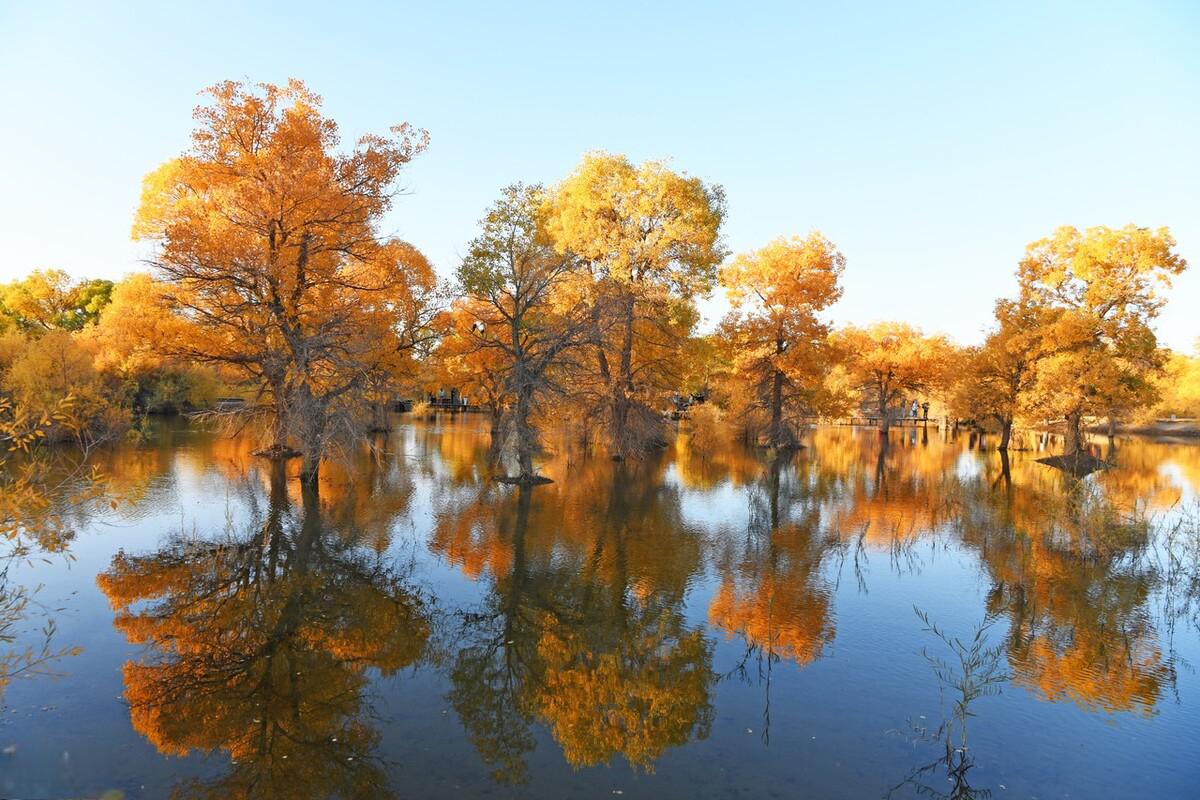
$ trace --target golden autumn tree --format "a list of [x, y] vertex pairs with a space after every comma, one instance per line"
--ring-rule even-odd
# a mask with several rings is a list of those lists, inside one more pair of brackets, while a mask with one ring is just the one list
[[1198, 340], [1191, 354], [1183, 353], [1172, 353], [1157, 381], [1160, 400], [1156, 410], [1160, 416], [1200, 417], [1200, 340]]
[[879, 418], [880, 432], [886, 434], [897, 405], [913, 396], [928, 396], [944, 383], [946, 367], [954, 349], [944, 337], [926, 335], [905, 323], [883, 322], [863, 328], [850, 326], [837, 332], [835, 342], [846, 361], [849, 381], [859, 392], [864, 402]]
[[1060, 227], [1052, 236], [1030, 244], [1018, 270], [1022, 301], [1043, 310], [1051, 318], [1044, 331], [1046, 356], [1040, 364], [1035, 401], [1044, 415], [1066, 419], [1065, 451], [1069, 456], [1082, 450], [1084, 417], [1109, 417], [1154, 402], [1152, 379], [1165, 361], [1150, 324], [1164, 305], [1171, 278], [1184, 272], [1187, 262], [1174, 251], [1175, 242], [1166, 227], [1155, 230], [1129, 225], [1122, 228], [1096, 227], [1081, 231], [1073, 227]]
[[590, 302], [595, 350], [590, 391], [597, 407], [603, 410], [612, 455], [617, 459], [640, 454], [663, 439], [663, 419], [653, 410], [656, 403], [679, 384], [677, 358], [682, 342], [697, 320], [691, 298], [710, 290], [725, 252], [719, 235], [725, 212], [723, 190], [672, 170], [659, 161], [635, 165], [622, 156], [600, 152], [587, 155], [575, 171], [554, 189], [548, 201], [545, 225], [558, 250], [581, 258], [590, 282], [583, 294]]
[[77, 334], [87, 345], [93, 357], [92, 364], [96, 371], [118, 387], [116, 393], [137, 412], [175, 411], [190, 406], [202, 406], [216, 397], [220, 386], [219, 376], [212, 367], [184, 362], [166, 355], [163, 343], [182, 340], [189, 335], [190, 322], [173, 313], [165, 289], [147, 274], [139, 272], [118, 282], [113, 287], [111, 299], [98, 322]]
[[96, 320], [109, 301], [114, 282], [102, 279], [75, 281], [61, 269], [35, 270], [24, 278], [0, 287], [0, 318], [7, 319], [23, 332], [36, 335], [54, 329], [77, 331]]
[[548, 397], [564, 395], [568, 389], [556, 380], [555, 372], [564, 370], [567, 355], [587, 341], [591, 332], [587, 305], [577, 295], [564, 290], [577, 267], [575, 257], [555, 250], [543, 224], [544, 193], [540, 186], [509, 185], [480, 222], [480, 233], [472, 242], [456, 276], [468, 300], [461, 308], [473, 318], [467, 330], [467, 347], [495, 352], [510, 402], [502, 426], [503, 451], [514, 454], [517, 470], [514, 481], [527, 484], [543, 480], [534, 472], [533, 457], [540, 448], [540, 438], [532, 417]]
[[1008, 449], [1015, 419], [1029, 407], [1031, 393], [1036, 385], [1038, 363], [1046, 354], [1044, 338], [1049, 320], [1044, 310], [1023, 301], [999, 300], [995, 307], [996, 326], [988, 335], [983, 345], [964, 354], [963, 364], [954, 387], [952, 409], [958, 416], [979, 421], [994, 419], [1000, 425], [1001, 438], [998, 448], [1003, 451]]
[[383, 243], [375, 257], [389, 274], [377, 276], [387, 291], [360, 292], [357, 323], [365, 326], [365, 332], [383, 334], [373, 345], [368, 342], [361, 367], [365, 370], [360, 392], [371, 408], [371, 430], [379, 431], [388, 429], [387, 413], [395, 396], [416, 390], [423, 360], [427, 359], [445, 331], [446, 322], [445, 311], [449, 289], [439, 281], [428, 259], [415, 247], [407, 242], [393, 239]]
[[205, 91], [210, 103], [197, 109], [191, 150], [147, 176], [133, 236], [156, 243], [153, 263], [159, 276], [171, 285], [174, 309], [192, 323], [195, 333], [171, 344], [173, 353], [235, 370], [253, 384], [272, 423], [270, 455], [290, 455], [289, 439], [303, 449], [302, 478], [314, 484], [323, 449], [361, 404], [364, 389], [400, 346], [393, 307], [411, 298], [415, 264], [410, 247], [380, 238], [379, 219], [390, 208], [401, 169], [426, 146], [427, 135], [401, 124], [387, 136], [365, 135], [349, 150], [340, 149], [336, 123], [321, 114], [320, 98], [294, 79], [285, 86], [221, 83]]
[[505, 409], [511, 401], [509, 371], [511, 365], [500, 348], [480, 346], [478, 339], [481, 333], [477, 329], [480, 317], [488, 317], [488, 312], [478, 300], [467, 297], [456, 300], [446, 312], [443, 334], [426, 365], [427, 379], [439, 388], [452, 387], [459, 389], [460, 396], [475, 398], [488, 409], [493, 445], [500, 441], [501, 420]]
[[831, 354], [827, 344], [828, 328], [817, 315], [840, 297], [839, 280], [846, 258], [822, 235], [814, 231], [807, 238], [777, 239], [754, 253], [742, 254], [721, 270], [721, 280], [733, 307], [721, 325], [721, 335], [731, 355], [735, 380], [745, 386], [749, 408], [766, 414], [765, 444], [778, 448], [793, 448], [798, 442], [796, 418], [819, 410], [821, 389]]
[[33, 414], [50, 414], [52, 420], [57, 419], [55, 412], [65, 400], [70, 404], [69, 424], [54, 423], [44, 430], [46, 438], [58, 440], [73, 440], [82, 445], [93, 444], [123, 431], [127, 425], [129, 415], [94, 366], [94, 354], [87, 341], [65, 330], [53, 329], [36, 338], [29, 339], [13, 361], [4, 379], [4, 388], [11, 396], [15, 404]]

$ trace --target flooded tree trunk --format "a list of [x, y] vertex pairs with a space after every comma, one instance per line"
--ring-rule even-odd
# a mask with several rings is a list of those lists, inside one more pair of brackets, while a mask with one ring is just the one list
[[518, 467], [519, 471], [518, 478], [523, 483], [530, 483], [534, 478], [533, 457], [536, 446], [536, 436], [529, 418], [532, 410], [532, 388], [524, 381], [519, 390], [514, 412], [514, 420]]
[[[768, 445], [779, 449], [792, 447], [795, 443], [791, 432], [783, 420], [783, 393], [786, 377], [781, 369], [775, 369], [772, 378], [770, 405], [771, 421], [768, 436]], [[784, 338], [782, 327], [776, 330], [775, 351], [776, 355], [781, 355], [787, 350], [787, 343]]]
[[291, 453], [288, 444], [288, 413], [286, 395], [282, 379], [272, 378], [270, 382], [272, 400], [271, 441], [267, 448], [259, 453], [274, 459], [286, 458]]
[[500, 445], [502, 415], [499, 400], [492, 400], [489, 405], [489, 414], [491, 445], [494, 449], [498, 449]]
[[1067, 414], [1065, 420], [1066, 424], [1064, 454], [1069, 455], [1081, 452], [1083, 448], [1082, 417], [1082, 411], [1076, 410]]
[[635, 298], [629, 293], [622, 301], [622, 341], [617, 375], [612, 388], [612, 426], [613, 450], [612, 457], [616, 460], [624, 460], [634, 449], [630, 440], [629, 420], [631, 400], [634, 390], [632, 374], [632, 352], [634, 336], [635, 310]]
[[886, 436], [889, 431], [890, 427], [889, 409], [887, 403], [887, 392], [880, 388], [878, 397], [879, 421], [879, 428], [881, 436]]
[[326, 439], [326, 431], [328, 410], [324, 402], [315, 397], [307, 386], [302, 386], [296, 399], [296, 407], [300, 414], [300, 429], [302, 463], [300, 474], [301, 483], [306, 487], [313, 487], [314, 491], [318, 481], [320, 464]]
[[1006, 454], [1010, 443], [1013, 425], [1013, 420], [1010, 416], [1001, 420], [1002, 429], [1001, 432], [1001, 437], [998, 449]]
[[275, 454], [279, 454], [287, 450], [287, 437], [286, 414], [282, 401], [276, 401], [275, 405], [274, 416], [272, 423], [272, 437], [270, 447], [270, 451]]
[[301, 483], [305, 486], [315, 488], [318, 484], [321, 455], [319, 448], [311, 448], [306, 446], [303, 455], [303, 459], [300, 474]]
[[371, 407], [372, 417], [369, 430], [372, 432], [383, 432], [389, 430], [389, 421], [388, 417], [389, 407], [389, 403], [385, 401], [381, 402], [372, 402]]
[[768, 435], [768, 444], [777, 448], [783, 448], [789, 446], [782, 418], [782, 405], [783, 373], [779, 370], [775, 370], [772, 383], [771, 406], [771, 420]]

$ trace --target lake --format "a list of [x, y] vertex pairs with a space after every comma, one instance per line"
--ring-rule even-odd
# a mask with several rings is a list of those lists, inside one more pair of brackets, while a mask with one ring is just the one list
[[1131, 439], [1097, 443], [1116, 467], [1078, 479], [1035, 461], [1060, 447], [1036, 436], [1004, 461], [992, 442], [916, 429], [893, 430], [885, 446], [871, 429], [819, 428], [805, 434], [806, 448], [786, 458], [734, 444], [704, 454], [682, 435], [660, 455], [624, 465], [558, 444], [542, 469], [555, 483], [524, 490], [492, 480], [486, 419], [469, 415], [422, 420], [403, 415], [372, 446], [324, 466], [318, 495], [251, 455], [254, 445], [165, 419], [147, 444], [120, 446], [93, 457], [118, 504], [76, 513], [70, 555], [11, 567], [10, 581], [37, 587], [42, 611], [29, 617], [15, 646], [38, 646], [47, 614], [56, 621], [52, 647], [81, 648], [51, 665], [57, 674], [12, 680], [0, 723], [0, 794], [12, 797], [249, 798], [485, 797], [832, 797], [1196, 798], [1200, 771], [1200, 445]]

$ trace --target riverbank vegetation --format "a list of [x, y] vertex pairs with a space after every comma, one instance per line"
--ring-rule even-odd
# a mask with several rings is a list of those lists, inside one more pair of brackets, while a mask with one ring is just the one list
[[[669, 441], [673, 421], [706, 404], [698, 440], [726, 434], [781, 451], [798, 446], [803, 428], [821, 419], [868, 420], [884, 433], [899, 420], [923, 419], [995, 431], [1000, 449], [1009, 448], [1015, 426], [1056, 426], [1063, 431], [1067, 455], [1083, 450], [1085, 428], [1164, 416], [1200, 417], [1200, 354], [1171, 353], [1159, 345], [1152, 327], [1173, 278], [1187, 267], [1168, 230], [1139, 227], [1058, 228], [1029, 245], [1016, 265], [1016, 291], [998, 302], [985, 342], [967, 347], [903, 321], [834, 326], [827, 317], [849, 265], [836, 244], [817, 232], [789, 232], [749, 253], [730, 254], [721, 235], [727, 204], [722, 188], [655, 161], [636, 163], [619, 154], [592, 151], [557, 185], [510, 185], [485, 213], [451, 280], [442, 280], [415, 245], [383, 233], [383, 220], [401, 189], [402, 172], [428, 146], [429, 134], [403, 123], [345, 146], [316, 94], [294, 79], [285, 86], [221, 83], [207, 90], [188, 149], [147, 175], [132, 234], [151, 248], [147, 271], [118, 280], [74, 280], [60, 270], [38, 270], [0, 289], [0, 381], [12, 414], [41, 420], [38, 439], [93, 443], [136, 430], [144, 414], [195, 410], [234, 429], [262, 431], [261, 454], [274, 460], [300, 458], [302, 480], [315, 484], [322, 458], [387, 422], [387, 412], [397, 399], [424, 401], [450, 389], [465, 407], [489, 410], [500, 473], [519, 483], [536, 482], [544, 432], [566, 426], [573, 437], [618, 460], [639, 458]], [[696, 300], [723, 291], [731, 309], [712, 331], [702, 328]]]

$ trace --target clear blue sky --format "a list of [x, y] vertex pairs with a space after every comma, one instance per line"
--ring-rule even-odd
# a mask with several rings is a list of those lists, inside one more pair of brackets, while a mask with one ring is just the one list
[[346, 141], [404, 120], [431, 131], [432, 146], [405, 175], [409, 194], [398, 201], [387, 225], [425, 251], [444, 274], [453, 269], [482, 211], [500, 187], [515, 180], [555, 182], [589, 149], [603, 148], [639, 159], [670, 158], [675, 167], [725, 186], [730, 204], [726, 238], [733, 250], [751, 249], [778, 235], [821, 229], [846, 253], [845, 295], [832, 314], [839, 322], [902, 318], [969, 342], [979, 339], [995, 297], [1014, 291], [1013, 269], [1025, 245], [1061, 224], [1170, 226], [1193, 270], [1178, 282], [1158, 328], [1167, 345], [1190, 349], [1200, 325], [1200, 2], [772, 4], [558, 3], [259, 3], [231, 2], [72, 4], [0, 1], [0, 280], [50, 265], [78, 274], [116, 277], [140, 267], [128, 233], [143, 174], [187, 147], [197, 90], [227, 77], [279, 83], [294, 75], [322, 94]]

